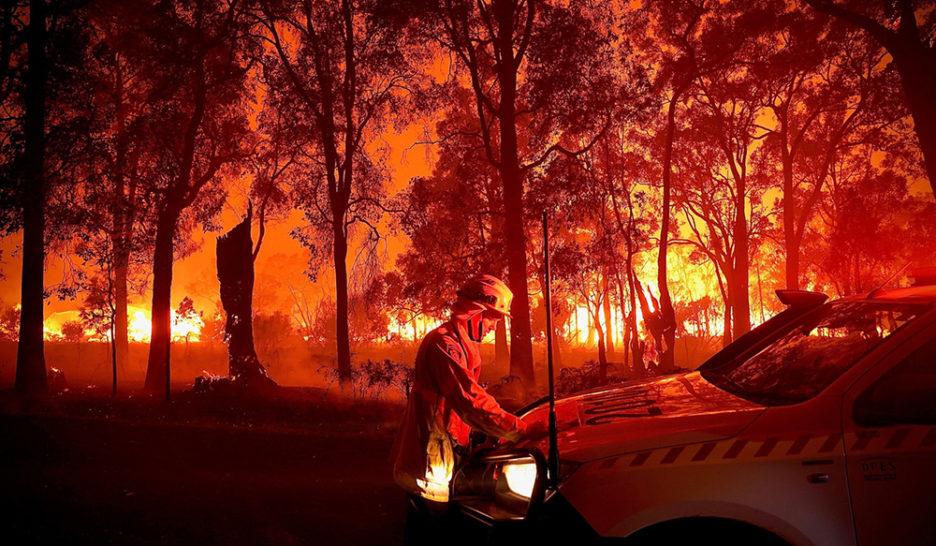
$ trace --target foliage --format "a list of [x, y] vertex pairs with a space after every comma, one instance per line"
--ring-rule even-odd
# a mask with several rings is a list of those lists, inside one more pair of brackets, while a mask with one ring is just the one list
[[648, 370], [641, 367], [632, 366], [628, 367], [621, 363], [608, 363], [606, 380], [601, 381], [600, 363], [590, 359], [579, 367], [567, 367], [561, 368], [555, 385], [557, 396], [567, 396], [585, 390], [602, 386], [651, 377], [656, 372], [652, 368]]
[[201, 314], [203, 324], [199, 337], [200, 341], [220, 343], [225, 341], [225, 331], [226, 315], [220, 302], [216, 300], [216, 306], [213, 313], [209, 315]]
[[84, 324], [80, 321], [68, 321], [62, 324], [62, 334], [64, 341], [73, 343], [80, 342], [85, 338], [85, 329]]
[[[371, 299], [365, 294], [355, 294], [349, 300], [349, 310], [348, 323], [350, 340], [355, 343], [360, 343], [372, 341], [382, 341], [386, 339], [390, 319], [385, 308], [381, 304], [379, 299]], [[327, 297], [318, 304], [312, 329], [307, 335], [307, 341], [321, 343], [333, 343], [337, 336], [336, 325], [335, 303], [333, 299]]]
[[255, 313], [253, 320], [253, 330], [256, 349], [261, 361], [265, 362], [267, 367], [278, 362], [282, 345], [294, 332], [291, 319], [287, 314], [279, 310], [269, 313]]
[[889, 169], [878, 170], [862, 161], [866, 168], [850, 171], [851, 180], [835, 180], [829, 187], [830, 198], [820, 207], [821, 221], [810, 244], [811, 263], [809, 270], [818, 287], [828, 289], [840, 296], [869, 291], [884, 282], [907, 264], [926, 265], [936, 262], [936, 252], [931, 243], [936, 237], [936, 232], [930, 220], [936, 212], [936, 204], [909, 193], [907, 180]]
[[[375, 361], [369, 359], [364, 362], [352, 368], [350, 383], [352, 398], [357, 401], [362, 401], [366, 399], [380, 400], [388, 390], [394, 390], [404, 397], [408, 396], [412, 387], [416, 372], [412, 366], [387, 359]], [[318, 370], [325, 378], [329, 387], [340, 380], [338, 369], [330, 366], [323, 366]]]
[[[349, 287], [358, 265], [365, 280], [379, 271], [378, 254], [383, 235], [378, 227], [387, 176], [381, 147], [366, 146], [397, 118], [405, 117], [406, 108], [401, 108], [415, 74], [412, 62], [418, 60], [424, 48], [409, 43], [407, 27], [409, 9], [391, 3], [345, 0], [325, 3], [260, 2], [252, 13], [257, 29], [268, 45], [262, 57], [267, 106], [291, 119], [308, 120], [285, 127], [276, 123], [280, 115], [264, 117], [266, 133], [277, 141], [267, 148], [284, 159], [295, 205], [304, 212], [306, 224], [294, 227], [291, 233], [310, 253], [310, 275], [314, 276], [321, 264], [330, 262], [335, 270], [335, 340], [341, 374], [350, 376]], [[348, 246], [356, 237], [361, 249], [348, 272]], [[277, 183], [274, 176], [268, 176], [268, 189]]]
[[203, 313], [195, 309], [193, 300], [186, 295], [180, 302], [178, 307], [175, 311], [173, 322], [175, 326], [183, 326], [184, 332], [183, 338], [187, 344], [194, 333], [187, 327], [192, 324], [203, 323], [202, 320]]
[[0, 341], [15, 342], [19, 340], [20, 318], [20, 309], [17, 307], [8, 307], [4, 306], [0, 312]]
[[91, 281], [80, 310], [80, 319], [85, 331], [89, 331], [91, 340], [98, 341], [104, 341], [110, 338], [114, 311], [112, 298], [107, 281], [99, 277], [95, 277]]

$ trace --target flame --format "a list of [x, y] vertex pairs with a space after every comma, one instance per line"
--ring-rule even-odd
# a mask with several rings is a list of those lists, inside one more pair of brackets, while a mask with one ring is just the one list
[[200, 341], [200, 333], [205, 324], [199, 315], [184, 318], [178, 317], [173, 310], [171, 313], [171, 336], [174, 341]]
[[133, 313], [128, 323], [128, 337], [130, 341], [139, 342], [146, 342], [150, 340], [151, 336], [151, 322], [146, 312], [142, 310], [138, 310]]
[[[181, 318], [172, 310], [171, 315], [171, 329], [172, 341], [184, 341], [195, 342], [200, 341], [200, 336], [204, 323], [200, 316]], [[131, 306], [128, 320], [128, 341], [133, 342], [140, 342], [147, 343], [151, 340], [152, 326], [149, 312], [139, 308], [135, 310]], [[61, 312], [46, 319], [44, 325], [44, 340], [49, 341], [61, 341], [63, 337], [62, 329], [65, 322], [71, 320], [79, 320], [78, 312]], [[86, 328], [84, 333], [87, 340], [91, 342], [110, 342], [110, 332], [99, 335], [92, 329]]]
[[[597, 331], [594, 325], [594, 317], [587, 306], [576, 306], [573, 315], [566, 325], [567, 338], [578, 344], [595, 346], [597, 342]], [[614, 340], [620, 340], [627, 326], [626, 319], [617, 305], [610, 306], [611, 324]], [[637, 307], [637, 319], [638, 329], [642, 335], [646, 335], [643, 323], [643, 315], [641, 309]], [[605, 322], [603, 310], [600, 314], [600, 320], [605, 336], [609, 335], [609, 329]]]
[[[183, 318], [178, 317], [174, 309], [171, 313], [171, 336], [173, 341], [184, 341], [195, 342], [200, 341], [200, 334], [204, 324], [203, 320], [198, 316]], [[128, 339], [135, 342], [150, 342], [152, 333], [152, 323], [148, 312], [144, 310], [138, 310], [133, 312], [128, 324]]]
[[[443, 321], [436, 318], [421, 315], [402, 322], [398, 322], [392, 321], [388, 326], [388, 336], [402, 340], [411, 341], [418, 341], [427, 333], [439, 325]], [[493, 341], [493, 332], [490, 338], [484, 338], [488, 342]]]

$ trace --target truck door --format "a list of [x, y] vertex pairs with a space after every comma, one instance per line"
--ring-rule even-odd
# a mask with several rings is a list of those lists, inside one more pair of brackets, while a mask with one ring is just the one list
[[846, 466], [856, 531], [859, 546], [907, 544], [936, 544], [936, 337], [930, 328], [881, 361], [850, 388], [844, 402], [843, 421], [845, 433]]

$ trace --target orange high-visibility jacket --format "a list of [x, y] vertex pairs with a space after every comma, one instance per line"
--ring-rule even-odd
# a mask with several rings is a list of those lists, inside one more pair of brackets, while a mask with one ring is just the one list
[[517, 440], [526, 428], [523, 421], [502, 409], [495, 399], [478, 384], [481, 364], [479, 344], [469, 339], [464, 321], [453, 318], [428, 334], [420, 345], [415, 362], [415, 377], [404, 418], [392, 451], [394, 477], [397, 483], [409, 492], [434, 501], [444, 502], [448, 500], [449, 486], [455, 464], [454, 444], [467, 446], [469, 433], [472, 428], [493, 436]]

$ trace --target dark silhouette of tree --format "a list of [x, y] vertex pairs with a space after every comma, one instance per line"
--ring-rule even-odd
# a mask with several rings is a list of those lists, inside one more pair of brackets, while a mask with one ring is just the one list
[[[398, 299], [398, 305], [408, 308], [414, 317], [423, 314], [444, 319], [459, 287], [472, 275], [483, 273], [502, 277], [506, 267], [502, 187], [496, 172], [484, 158], [482, 150], [463, 147], [452, 140], [441, 143], [439, 159], [431, 176], [412, 180], [409, 187], [399, 198], [397, 208], [404, 211], [397, 220], [410, 242], [410, 248], [396, 260], [403, 284]], [[452, 125], [463, 123], [458, 118], [465, 115], [470, 99], [466, 93], [461, 93], [459, 101], [440, 124], [439, 131], [450, 131]], [[495, 361], [498, 366], [507, 366], [510, 359], [502, 320], [495, 332]]]
[[[84, 339], [85, 335], [84, 327], [80, 321], [75, 320], [73, 321], [67, 321], [62, 324], [62, 334], [64, 341], [71, 343], [78, 343]], [[80, 363], [80, 355], [79, 357], [79, 365]]]
[[223, 168], [235, 169], [247, 154], [249, 145], [246, 108], [248, 61], [252, 42], [246, 32], [244, 17], [236, 5], [208, 0], [200, 0], [191, 4], [157, 4], [153, 8], [145, 39], [151, 41], [163, 94], [158, 98], [160, 115], [147, 129], [155, 132], [155, 144], [162, 152], [153, 157], [162, 164], [163, 170], [147, 181], [146, 198], [155, 211], [155, 238], [153, 260], [152, 332], [145, 384], [146, 391], [154, 392], [163, 389], [169, 397], [170, 357], [170, 325], [172, 268], [180, 221], [185, 213], [193, 220], [205, 221], [218, 213], [224, 194], [220, 181]]
[[60, 198], [51, 200], [53, 220], [71, 227], [70, 240], [64, 250], [82, 259], [85, 277], [77, 279], [77, 290], [93, 294], [102, 314], [106, 311], [109, 331], [105, 337], [111, 345], [112, 394], [116, 394], [118, 370], [125, 370], [128, 350], [128, 326], [127, 305], [132, 266], [136, 266], [136, 282], [145, 283], [140, 267], [144, 261], [143, 251], [153, 238], [145, 236], [143, 221], [151, 219], [142, 213], [137, 190], [147, 159], [154, 155], [148, 146], [154, 143], [142, 129], [154, 117], [150, 102], [154, 92], [154, 77], [149, 76], [152, 52], [137, 38], [142, 19], [149, 15], [145, 4], [127, 4], [102, 0], [78, 12], [86, 30], [87, 38], [76, 71], [82, 85], [75, 88], [87, 91], [72, 93], [63, 104], [74, 113], [73, 130], [55, 132], [55, 148], [72, 149], [74, 168], [69, 170], [56, 185], [64, 189]]
[[[254, 347], [252, 302], [254, 278], [253, 246], [250, 234], [251, 222], [251, 214], [250, 209], [244, 220], [229, 232], [219, 237], [217, 243], [217, 265], [221, 299], [227, 318], [225, 326], [225, 339], [228, 345], [229, 357], [229, 376], [236, 382], [248, 387], [259, 387], [275, 385], [260, 362]], [[184, 299], [179, 311], [183, 311]], [[187, 301], [191, 308], [191, 300]]]
[[117, 391], [118, 373], [116, 354], [116, 345], [114, 341], [116, 310], [114, 295], [113, 282], [110, 270], [105, 270], [102, 276], [94, 276], [84, 285], [85, 295], [80, 312], [80, 318], [83, 329], [91, 331], [98, 340], [105, 340], [109, 343], [111, 350], [112, 385], [111, 395], [115, 396]]
[[304, 148], [304, 139], [302, 134], [305, 130], [304, 124], [298, 124], [288, 117], [289, 112], [276, 107], [274, 102], [268, 108], [264, 108], [258, 116], [258, 123], [261, 139], [250, 161], [251, 170], [254, 176], [250, 189], [251, 201], [257, 203], [256, 223], [259, 230], [252, 257], [255, 262], [263, 243], [268, 219], [281, 217], [294, 207], [289, 190], [289, 183], [294, 176], [293, 172], [299, 164], [299, 158]]
[[863, 141], [880, 138], [881, 133], [906, 116], [895, 99], [895, 72], [882, 64], [883, 51], [874, 43], [839, 24], [829, 25], [826, 18], [817, 18], [794, 11], [782, 18], [780, 28], [762, 41], [764, 45], [752, 67], [752, 75], [767, 91], [765, 104], [775, 121], [760, 152], [763, 163], [756, 169], [768, 177], [778, 163], [782, 170], [782, 199], [780, 205], [785, 256], [785, 286], [794, 289], [800, 288], [800, 254], [807, 227], [822, 196], [822, 187], [837, 156]]
[[608, 353], [605, 339], [607, 330], [613, 328], [608, 321], [602, 326], [601, 316], [604, 305], [610, 298], [610, 294], [607, 288], [607, 273], [603, 273], [605, 260], [602, 255], [608, 252], [607, 244], [600, 235], [594, 239], [591, 244], [579, 248], [568, 258], [578, 267], [574, 275], [569, 282], [578, 293], [591, 317], [597, 337], [596, 343], [599, 368], [599, 380], [603, 383], [607, 380]]
[[361, 228], [372, 249], [382, 237], [376, 227], [384, 175], [378, 160], [371, 156], [365, 145], [390, 120], [391, 108], [405, 93], [405, 86], [412, 75], [409, 60], [401, 51], [406, 48], [405, 17], [383, 2], [343, 0], [335, 3], [315, 3], [263, 2], [253, 15], [269, 52], [266, 58], [264, 76], [271, 95], [271, 106], [290, 113], [290, 118], [299, 120], [296, 134], [302, 144], [302, 164], [294, 170], [294, 198], [306, 214], [309, 226], [294, 230], [294, 234], [313, 254], [313, 264], [330, 254], [335, 273], [336, 341], [338, 373], [343, 382], [351, 377], [348, 250], [352, 229]]
[[93, 91], [93, 104], [85, 105], [88, 128], [83, 138], [88, 140], [88, 171], [81, 205], [86, 209], [82, 224], [85, 231], [99, 231], [86, 259], [111, 270], [115, 309], [113, 342], [117, 368], [125, 369], [128, 351], [128, 319], [127, 308], [130, 284], [133, 277], [140, 277], [139, 267], [144, 261], [144, 251], [152, 251], [152, 237], [147, 237], [142, 223], [149, 220], [141, 209], [140, 179], [147, 176], [146, 169], [160, 168], [152, 162], [154, 141], [144, 130], [156, 115], [153, 106], [159, 93], [158, 75], [148, 42], [139, 39], [143, 19], [148, 18], [147, 4], [100, 0], [89, 5], [85, 13], [93, 33], [81, 74], [85, 85]]
[[[650, 250], [652, 242], [650, 235], [657, 224], [658, 218], [653, 212], [658, 209], [657, 202], [648, 197], [649, 181], [658, 177], [657, 164], [644, 155], [643, 151], [653, 146], [631, 126], [622, 124], [606, 134], [592, 149], [578, 157], [576, 168], [562, 176], [557, 176], [555, 182], [562, 190], [551, 192], [562, 196], [560, 210], [567, 210], [567, 215], [563, 221], [573, 228], [589, 226], [593, 231], [593, 241], [587, 251], [601, 257], [596, 266], [603, 271], [599, 290], [608, 293], [601, 297], [602, 302], [609, 302], [615, 297], [610, 293], [609, 276], [617, 290], [617, 300], [625, 323], [623, 344], [625, 348], [625, 364], [630, 365], [632, 357], [635, 369], [643, 370], [644, 361], [638, 321], [638, 294], [641, 290], [636, 271], [636, 262], [640, 254]], [[657, 334], [657, 344], [663, 343]], [[539, 190], [537, 194], [551, 193]]]
[[18, 160], [22, 153], [23, 138], [22, 95], [26, 65], [24, 59], [26, 43], [26, 15], [28, 3], [9, 1], [2, 4], [0, 14], [0, 104], [4, 113], [0, 120], [0, 176], [4, 183], [0, 185], [0, 228], [5, 235], [16, 231], [21, 228], [22, 212], [18, 189]]
[[81, 344], [85, 337], [85, 331], [84, 326], [80, 320], [74, 320], [63, 323], [61, 328], [62, 340], [67, 343], [74, 344], [76, 351], [76, 366], [80, 368], [81, 364]]
[[[186, 295], [180, 302], [176, 310], [174, 311], [173, 324], [179, 326], [193, 323], [200, 320], [201, 313], [195, 309], [193, 300]], [[186, 331], [184, 338], [187, 346], [191, 340], [192, 332]]]
[[913, 117], [915, 130], [923, 156], [931, 188], [936, 194], [936, 104], [932, 101], [936, 94], [936, 51], [934, 41], [936, 22], [936, 11], [929, 2], [915, 2], [911, 0], [900, 0], [870, 3], [857, 0], [838, 2], [830, 0], [804, 0], [812, 7], [831, 16], [863, 29], [882, 45], [891, 55], [899, 73], [907, 105]]
[[44, 266], [49, 244], [62, 238], [67, 221], [48, 221], [48, 217], [68, 194], [60, 185], [75, 166], [71, 148], [62, 146], [74, 129], [75, 116], [66, 106], [75, 88], [74, 69], [84, 42], [81, 25], [72, 3], [47, 4], [44, 0], [31, 0], [27, 5], [6, 2], [0, 23], [0, 89], [4, 109], [2, 147], [3, 175], [8, 183], [0, 187], [0, 204], [4, 205], [0, 223], [7, 232], [23, 228], [21, 292], [22, 316], [17, 354], [16, 390], [25, 393], [46, 391], [46, 375], [43, 336], [43, 303], [46, 293]]
[[692, 129], [687, 136], [680, 168], [680, 201], [688, 227], [693, 235], [689, 240], [716, 264], [723, 300], [726, 304], [725, 341], [735, 338], [750, 330], [749, 263], [751, 240], [766, 229], [762, 199], [765, 189], [751, 174], [751, 154], [753, 141], [763, 138], [763, 132], [757, 128], [759, 98], [754, 89], [738, 94], [736, 87], [712, 87], [714, 82], [707, 81], [702, 88], [699, 100], [689, 111], [686, 122]]
[[825, 287], [840, 296], [866, 292], [880, 285], [908, 263], [919, 265], [932, 263], [936, 255], [930, 243], [936, 235], [931, 219], [936, 212], [936, 204], [909, 193], [908, 179], [888, 168], [875, 167], [867, 150], [837, 163], [827, 185], [828, 197], [821, 202], [819, 209], [820, 226], [810, 247], [814, 273], [820, 287]]
[[411, 329], [413, 341], [418, 343], [419, 339], [418, 323], [420, 318], [427, 319], [433, 315], [428, 302], [431, 298], [424, 298], [424, 293], [412, 290], [405, 274], [401, 270], [397, 261], [397, 266], [393, 270], [382, 273], [373, 282], [381, 284], [384, 296], [382, 302], [383, 311], [387, 314], [392, 324], [396, 324], [401, 332], [398, 341], [403, 337], [403, 332], [405, 328]]
[[[692, 141], [682, 145], [684, 157], [680, 158], [681, 204], [695, 244], [717, 265], [720, 287], [725, 305], [725, 342], [750, 330], [749, 272], [752, 238], [765, 229], [765, 219], [759, 203], [765, 189], [751, 175], [751, 155], [766, 131], [758, 125], [763, 89], [747, 80], [744, 65], [761, 46], [757, 41], [772, 28], [774, 17], [772, 11], [758, 7], [741, 10], [734, 6], [720, 6], [719, 10], [710, 17], [702, 29], [701, 43], [706, 44], [709, 61], [697, 66], [691, 106], [687, 109], [684, 124], [686, 137]], [[698, 229], [701, 220], [706, 228]]]
[[446, 0], [429, 3], [431, 37], [454, 55], [472, 89], [475, 116], [467, 126], [441, 138], [460, 137], [474, 146], [480, 146], [487, 161], [497, 170], [502, 184], [508, 282], [514, 295], [511, 311], [511, 374], [521, 378], [527, 390], [534, 385], [528, 280], [525, 187], [528, 176], [556, 154], [574, 155], [590, 147], [608, 126], [615, 110], [618, 89], [610, 60], [616, 58], [611, 44], [621, 44], [613, 34], [609, 11], [593, 4], [562, 5], [534, 0], [493, 0], [489, 3], [464, 0]]
[[702, 37], [697, 31], [705, 16], [713, 10], [711, 3], [704, 0], [651, 1], [644, 10], [637, 11], [636, 18], [649, 14], [654, 38], [644, 38], [643, 49], [653, 50], [660, 66], [657, 87], [668, 94], [666, 112], [661, 175], [662, 193], [660, 235], [657, 259], [657, 283], [660, 293], [660, 339], [662, 346], [658, 348], [661, 370], [670, 371], [675, 367], [674, 357], [675, 335], [678, 327], [669, 288], [668, 271], [668, 252], [670, 232], [676, 227], [671, 220], [673, 153], [676, 137], [677, 122], [676, 117], [677, 108], [701, 73], [716, 69], [730, 53], [720, 49], [710, 52], [699, 43]]
[[45, 166], [46, 127], [47, 47], [47, 12], [45, 0], [29, 0], [29, 25], [27, 31], [27, 48], [28, 52], [24, 91], [24, 129], [22, 191], [23, 262], [21, 292], [21, 316], [15, 385], [18, 392], [42, 392], [46, 390], [46, 372], [43, 337], [44, 267], [45, 251], [45, 201], [47, 192]]

